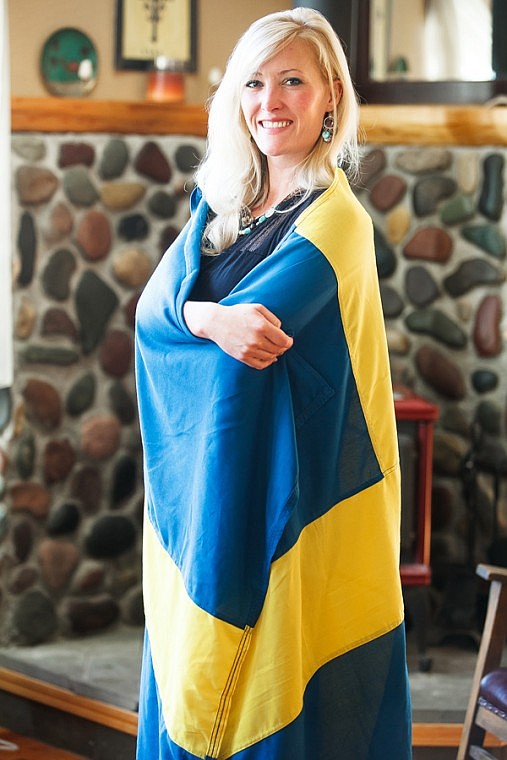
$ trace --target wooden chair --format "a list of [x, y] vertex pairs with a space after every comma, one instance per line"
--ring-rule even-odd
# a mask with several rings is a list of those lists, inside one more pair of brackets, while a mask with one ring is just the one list
[[481, 564], [477, 568], [477, 575], [490, 582], [489, 598], [485, 622], [460, 744], [456, 760], [494, 760], [494, 756], [484, 749], [483, 744], [486, 731], [498, 738], [502, 742], [507, 743], [507, 667], [500, 667], [507, 637], [507, 569]]

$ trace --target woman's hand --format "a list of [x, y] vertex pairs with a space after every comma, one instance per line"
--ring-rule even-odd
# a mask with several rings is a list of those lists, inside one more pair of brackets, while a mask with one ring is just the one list
[[239, 304], [227, 306], [210, 302], [195, 302], [189, 301], [185, 303], [183, 313], [189, 330], [198, 337], [210, 339], [218, 345], [225, 353], [255, 369], [264, 369], [276, 361], [294, 342], [282, 329], [280, 320], [262, 304]]

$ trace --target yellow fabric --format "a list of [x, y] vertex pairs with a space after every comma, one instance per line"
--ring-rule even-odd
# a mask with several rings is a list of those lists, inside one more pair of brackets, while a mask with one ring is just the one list
[[[338, 300], [354, 376], [367, 426], [381, 470], [384, 471], [398, 462], [398, 450], [392, 389], [384, 322], [380, 317], [382, 312], [372, 238], [372, 221], [351, 191], [344, 173], [338, 168], [333, 184], [317, 200], [302, 213], [297, 222], [296, 231], [316, 245], [323, 253], [335, 271], [338, 284]], [[323, 213], [318, 213], [318, 207], [323, 207]]]
[[144, 599], [147, 629], [149, 637], [155, 674], [163, 708], [164, 718], [169, 735], [177, 744], [200, 757], [205, 756], [213, 736], [216, 716], [243, 634], [242, 630], [216, 619], [200, 608], [188, 597], [179, 570], [160, 542], [150, 520], [145, 519], [144, 527], [143, 548]]

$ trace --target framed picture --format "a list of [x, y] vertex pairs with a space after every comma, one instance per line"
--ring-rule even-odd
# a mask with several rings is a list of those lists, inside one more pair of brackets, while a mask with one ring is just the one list
[[147, 70], [153, 67], [154, 60], [158, 57], [166, 58], [171, 69], [178, 71], [196, 71], [196, 0], [116, 0], [116, 39], [115, 64], [117, 69], [134, 70]]

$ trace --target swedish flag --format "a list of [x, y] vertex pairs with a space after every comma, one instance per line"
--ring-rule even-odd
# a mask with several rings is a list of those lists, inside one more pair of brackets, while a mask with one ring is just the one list
[[208, 207], [197, 190], [192, 200], [192, 217], [151, 278], [138, 304], [136, 335], [136, 369], [145, 465], [144, 583], [146, 630], [139, 713], [138, 760], [193, 760], [199, 758], [246, 760], [407, 760], [411, 757], [410, 712], [399, 567], [400, 475], [391, 382], [373, 248], [372, 224], [338, 169], [333, 185], [308, 206], [276, 249], [244, 278], [221, 303], [262, 303], [282, 320], [283, 329], [294, 337], [294, 345], [276, 364], [259, 372], [226, 355], [215, 343], [192, 336], [183, 319], [183, 307], [199, 269], [200, 241]]

